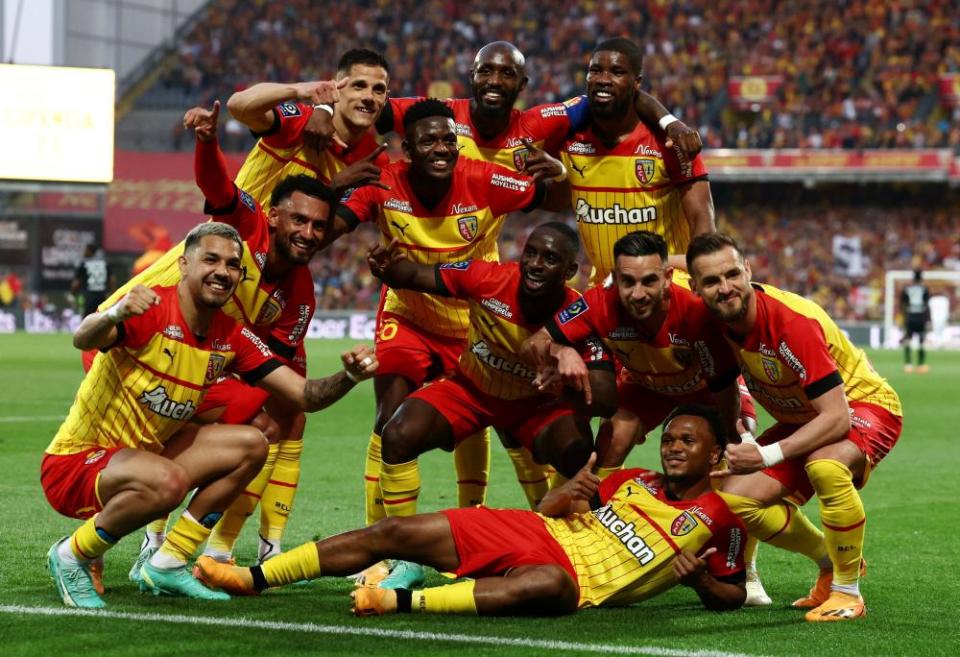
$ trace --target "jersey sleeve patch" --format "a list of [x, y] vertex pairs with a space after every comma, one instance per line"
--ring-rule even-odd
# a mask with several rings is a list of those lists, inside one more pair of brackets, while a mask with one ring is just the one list
[[471, 260], [467, 260], [463, 261], [459, 261], [440, 264], [439, 269], [447, 270], [446, 269], [463, 271], [468, 269], [473, 261]]
[[281, 116], [286, 117], [296, 117], [301, 115], [301, 111], [298, 105], [292, 102], [285, 102], [278, 105], [277, 109]]
[[257, 211], [256, 206], [256, 202], [253, 197], [242, 189], [238, 189], [238, 193], [239, 199], [250, 211], [256, 213]]
[[556, 318], [560, 325], [565, 324], [582, 314], [590, 307], [583, 297], [575, 300], [559, 312], [556, 317]]

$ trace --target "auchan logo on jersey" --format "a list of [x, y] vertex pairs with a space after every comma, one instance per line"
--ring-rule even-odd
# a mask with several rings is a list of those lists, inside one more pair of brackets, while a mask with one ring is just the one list
[[609, 208], [593, 207], [583, 199], [578, 199], [575, 210], [578, 222], [589, 224], [630, 225], [637, 225], [657, 221], [657, 210], [655, 206], [650, 206], [639, 208], [625, 208], [616, 202]]
[[192, 416], [196, 409], [191, 399], [184, 403], [182, 403], [170, 398], [164, 386], [160, 385], [151, 390], [143, 392], [137, 401], [147, 406], [149, 410], [159, 415], [175, 420], [187, 420]]
[[645, 565], [655, 558], [655, 553], [636, 532], [636, 528], [633, 522], [624, 522], [609, 504], [593, 511], [594, 515], [601, 524], [612, 533], [637, 560], [641, 565]]

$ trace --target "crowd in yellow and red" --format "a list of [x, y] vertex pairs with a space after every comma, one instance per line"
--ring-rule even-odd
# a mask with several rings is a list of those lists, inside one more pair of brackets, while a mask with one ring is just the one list
[[357, 46], [373, 47], [384, 53], [392, 67], [391, 92], [395, 95], [465, 95], [473, 54], [485, 43], [501, 39], [513, 42], [527, 55], [530, 84], [521, 100], [529, 104], [561, 100], [583, 92], [585, 70], [591, 49], [603, 37], [628, 36], [645, 47], [645, 83], [674, 113], [701, 130], [708, 147], [770, 147], [960, 147], [960, 119], [938, 86], [942, 75], [960, 72], [960, 15], [954, 2], [937, 0], [888, 2], [817, 0], [799, 3], [773, 0], [700, 0], [636, 2], [629, 0], [577, 0], [561, 4], [490, 0], [481, 4], [436, 0], [370, 0], [338, 4], [335, 12], [325, 3], [297, 0], [282, 3], [242, 0], [213, 0], [204, 18], [179, 45], [179, 60], [158, 86], [182, 91], [186, 106], [228, 94], [259, 80], [296, 81], [329, 77], [339, 53]]

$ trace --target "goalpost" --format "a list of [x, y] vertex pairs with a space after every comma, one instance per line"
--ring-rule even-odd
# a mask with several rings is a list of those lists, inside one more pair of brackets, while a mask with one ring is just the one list
[[[900, 281], [913, 281], [913, 270], [888, 270], [885, 275], [884, 302], [884, 338], [883, 343], [886, 348], [894, 348], [899, 346], [903, 330], [894, 322], [899, 299], [899, 295], [896, 283]], [[938, 326], [935, 317], [933, 331], [938, 339], [930, 346], [941, 346], [947, 348], [960, 348], [960, 333], [955, 326], [948, 326], [948, 315], [942, 319], [942, 326]], [[946, 281], [955, 285], [960, 284], [960, 271], [954, 270], [924, 270], [923, 275], [923, 282]], [[935, 310], [931, 308], [931, 315]]]

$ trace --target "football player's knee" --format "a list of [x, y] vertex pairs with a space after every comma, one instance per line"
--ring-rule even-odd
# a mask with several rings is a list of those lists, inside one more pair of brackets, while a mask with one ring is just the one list
[[409, 518], [389, 516], [378, 521], [365, 530], [368, 534], [367, 546], [373, 550], [381, 550], [405, 544], [411, 538], [408, 523]]
[[254, 426], [249, 425], [238, 427], [233, 436], [234, 443], [240, 455], [240, 465], [249, 465], [261, 468], [266, 459], [268, 448], [268, 442], [262, 431]]
[[186, 470], [181, 466], [171, 461], [163, 466], [155, 468], [151, 481], [147, 483], [151, 496], [157, 509], [169, 511], [177, 507], [187, 494], [192, 486]]
[[520, 594], [523, 602], [537, 603], [537, 609], [538, 613], [555, 614], [561, 614], [570, 613], [576, 610], [578, 593], [576, 586], [567, 572], [560, 566], [551, 565], [538, 568], [524, 576], [524, 585]]
[[384, 462], [392, 464], [405, 463], [414, 459], [422, 452], [420, 445], [421, 436], [411, 422], [400, 416], [396, 416], [385, 425], [381, 436], [382, 442], [381, 455]]
[[266, 439], [268, 443], [275, 443], [280, 439], [279, 427], [278, 423], [265, 412], [259, 412], [249, 424], [261, 432]]

